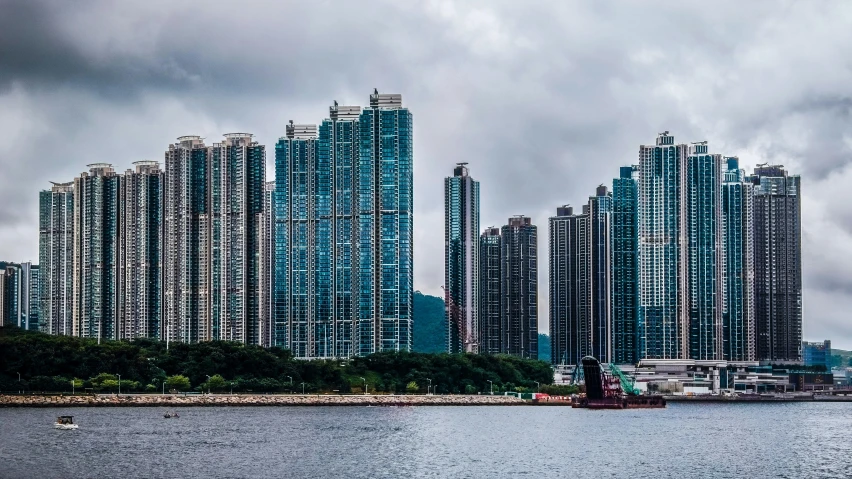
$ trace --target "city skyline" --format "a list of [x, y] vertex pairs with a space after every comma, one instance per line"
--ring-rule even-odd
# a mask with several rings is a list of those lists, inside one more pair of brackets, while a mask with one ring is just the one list
[[[804, 7], [791, 5], [787, 11], [752, 5], [737, 10], [744, 21], [719, 29], [717, 12], [697, 15], [686, 6], [668, 12], [666, 23], [690, 17], [690, 31], [725, 39], [704, 46], [683, 29], [680, 43], [689, 55], [671, 47], [676, 32], [649, 32], [640, 42], [611, 49], [602, 38], [587, 39], [588, 56], [562, 41], [551, 52], [567, 70], [551, 75], [535, 68], [543, 57], [530, 55], [525, 45], [545, 45], [535, 31], [511, 20], [515, 7], [496, 4], [447, 10], [432, 6], [413, 7], [424, 28], [405, 34], [407, 47], [386, 44], [361, 25], [353, 27], [369, 48], [334, 57], [337, 63], [300, 72], [288, 66], [294, 58], [310, 62], [330, 46], [313, 33], [307, 53], [286, 52], [250, 41], [260, 31], [281, 45], [298, 33], [306, 35], [294, 18], [312, 18], [313, 8], [298, 6], [286, 17], [291, 34], [275, 34], [272, 10], [263, 10], [253, 33], [228, 32], [221, 37], [256, 46], [233, 62], [253, 74], [234, 76], [235, 69], [208, 55], [186, 55], [200, 50], [184, 39], [145, 29], [142, 33], [173, 42], [152, 51], [134, 41], [136, 33], [119, 31], [120, 22], [108, 22], [106, 38], [116, 38], [123, 63], [102, 47], [103, 36], [84, 42], [85, 21], [56, 28], [70, 11], [62, 7], [45, 12], [33, 3], [11, 5], [41, 20], [30, 30], [44, 39], [31, 42], [40, 52], [71, 51], [64, 57], [75, 74], [57, 77], [33, 54], [29, 68], [10, 66], [3, 69], [2, 118], [18, 140], [0, 149], [4, 177], [0, 189], [0, 259], [39, 262], [36, 237], [38, 200], [32, 193], [79, 174], [85, 164], [106, 161], [121, 172], [135, 161], [160, 158], [162, 146], [187, 131], [215, 140], [227, 131], [252, 131], [269, 150], [290, 118], [319, 122], [317, 111], [333, 97], [345, 105], [362, 102], [361, 92], [374, 88], [402, 92], [418, 114], [416, 181], [416, 289], [442, 298], [442, 258], [440, 182], [454, 162], [468, 161], [482, 185], [481, 225], [502, 225], [508, 215], [524, 213], [542, 228], [557, 204], [582, 204], [591, 187], [614, 177], [618, 167], [634, 162], [635, 145], [668, 128], [685, 141], [708, 140], [714, 151], [738, 157], [747, 172], [760, 163], [781, 164], [807, 181], [802, 200], [803, 220], [804, 339], [832, 339], [836, 347], [852, 346], [852, 331], [843, 313], [852, 305], [852, 288], [844, 277], [849, 237], [845, 193], [848, 120], [843, 116], [848, 71], [836, 68], [836, 59], [846, 46], [843, 34], [840, 44], [775, 30], [772, 23], [795, 18], [803, 31], [838, 32], [842, 22], [820, 18], [820, 29], [804, 28], [817, 20]], [[573, 37], [563, 26], [583, 20], [607, 32], [625, 27], [625, 19], [654, 9], [626, 6], [618, 14], [606, 8], [555, 6], [537, 29]], [[459, 69], [461, 75], [414, 77], [413, 64], [432, 61], [437, 73]], [[784, 62], [770, 56], [765, 64], [747, 61], [777, 43], [787, 46]], [[686, 56], [732, 74], [704, 79]], [[196, 13], [210, 22], [223, 18], [227, 13], [211, 5]], [[798, 61], [834, 68], [835, 75], [816, 75], [818, 68], [794, 69]], [[546, 291], [540, 288], [540, 328], [546, 331]], [[402, 21], [384, 27], [402, 33], [413, 24]], [[540, 264], [546, 264], [544, 234], [539, 235]], [[368, 19], [358, 8], [346, 7], [351, 18]], [[101, 12], [109, 18], [128, 13], [117, 8]], [[517, 128], [511, 135], [489, 135], [500, 128]], [[469, 23], [484, 14], [488, 28]], [[476, 39], [480, 32], [501, 48]], [[539, 268], [539, 284], [545, 284], [546, 268]], [[211, 48], [224, 48], [220, 38], [213, 38]], [[256, 101], [248, 109], [240, 94]], [[273, 168], [268, 149], [266, 170]], [[102, 51], [108, 62], [97, 61]], [[147, 10], [135, 14], [151, 18]]]

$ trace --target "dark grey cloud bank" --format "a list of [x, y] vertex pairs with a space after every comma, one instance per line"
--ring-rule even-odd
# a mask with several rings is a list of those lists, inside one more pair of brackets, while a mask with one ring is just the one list
[[[69, 180], [91, 162], [108, 161], [123, 169], [139, 159], [160, 159], [167, 144], [182, 134], [199, 134], [213, 140], [228, 131], [250, 131], [270, 147], [290, 120], [319, 123], [334, 99], [344, 104], [365, 104], [371, 88], [400, 93], [415, 115], [416, 235], [416, 288], [440, 295], [443, 247], [442, 179], [457, 161], [467, 161], [482, 186], [482, 226], [502, 224], [510, 214], [529, 214], [540, 227], [541, 251], [546, 251], [547, 218], [560, 203], [581, 204], [599, 183], [609, 184], [619, 166], [636, 162], [638, 144], [652, 142], [659, 131], [670, 130], [682, 141], [708, 140], [714, 152], [740, 156], [746, 167], [765, 162], [782, 163], [804, 176], [805, 338], [832, 338], [838, 346], [852, 348], [852, 323], [845, 312], [852, 310], [852, 168], [852, 35], [852, 6], [845, 2], [719, 2], [710, 7], [704, 2], [288, 2], [81, 2], [3, 1], [0, 19], [0, 127], [5, 134], [0, 150], [0, 259], [37, 259], [37, 192], [53, 180]], [[546, 329], [546, 263], [542, 257], [541, 324]]]

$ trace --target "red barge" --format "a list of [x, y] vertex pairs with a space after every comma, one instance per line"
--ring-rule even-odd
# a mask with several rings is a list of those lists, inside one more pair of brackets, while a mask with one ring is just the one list
[[605, 369], [595, 357], [587, 356], [581, 360], [585, 383], [586, 393], [578, 398], [572, 403], [572, 407], [594, 409], [627, 409], [650, 408], [666, 408], [666, 400], [660, 395], [644, 395], [635, 387], [632, 379], [623, 374], [616, 365], [611, 364]]

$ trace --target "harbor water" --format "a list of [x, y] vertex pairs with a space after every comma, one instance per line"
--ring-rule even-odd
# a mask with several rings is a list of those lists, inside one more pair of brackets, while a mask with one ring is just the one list
[[[625, 477], [633, 478], [681, 477], [712, 478], [771, 477], [852, 477], [852, 405], [845, 403], [671, 404], [665, 409], [601, 411], [554, 407], [469, 406], [463, 407], [190, 407], [177, 409], [181, 417], [166, 419], [159, 408], [0, 408], [0, 478], [133, 477], [201, 477], [207, 478], [294, 477], [428, 477], [477, 478], [510, 477]], [[79, 430], [63, 432], [52, 427], [56, 416], [72, 414]]]

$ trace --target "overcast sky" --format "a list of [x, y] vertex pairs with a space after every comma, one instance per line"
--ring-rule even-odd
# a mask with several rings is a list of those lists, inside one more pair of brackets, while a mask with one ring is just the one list
[[[162, 160], [167, 145], [180, 135], [197, 134], [216, 142], [226, 131], [252, 132], [267, 149], [267, 176], [273, 179], [273, 145], [289, 121], [317, 123], [327, 116], [330, 103], [365, 105], [374, 86], [384, 93], [400, 93], [415, 117], [415, 287], [425, 293], [440, 295], [443, 281], [443, 182], [455, 162], [469, 161], [472, 175], [481, 182], [482, 226], [504, 224], [509, 216], [526, 213], [539, 226], [540, 250], [546, 256], [547, 220], [561, 203], [582, 204], [599, 183], [610, 185], [620, 166], [637, 162], [639, 144], [652, 144], [658, 132], [670, 129], [678, 142], [708, 141], [712, 152], [739, 156], [747, 169], [760, 162], [778, 163], [803, 176], [804, 336], [807, 340], [832, 339], [834, 346], [852, 350], [852, 154], [852, 2], [708, 1], [666, 2], [391, 1], [193, 2], [148, 0], [144, 2], [3, 0], [0, 18], [0, 126], [6, 138], [0, 144], [0, 260], [38, 262], [37, 195], [53, 181], [69, 181], [93, 162], [111, 162], [121, 172], [137, 160]], [[547, 258], [540, 257], [540, 328], [547, 330]]]

